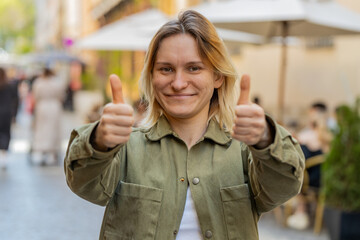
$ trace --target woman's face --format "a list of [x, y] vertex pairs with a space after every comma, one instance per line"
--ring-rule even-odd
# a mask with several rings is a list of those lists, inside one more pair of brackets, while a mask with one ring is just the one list
[[177, 119], [198, 119], [199, 117], [208, 118], [209, 107], [211, 98], [215, 88], [219, 88], [223, 82], [224, 78], [214, 73], [212, 66], [200, 57], [196, 42], [192, 36], [188, 34], [176, 34], [162, 40], [155, 61], [153, 72], [153, 77], [152, 82], [156, 99], [168, 116]]

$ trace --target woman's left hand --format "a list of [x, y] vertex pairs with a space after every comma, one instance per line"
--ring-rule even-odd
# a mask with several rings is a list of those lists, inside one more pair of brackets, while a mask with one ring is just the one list
[[260, 149], [266, 147], [271, 144], [273, 140], [271, 136], [269, 127], [266, 121], [265, 116], [264, 110], [260, 106], [256, 104], [251, 102], [249, 98], [250, 94], [250, 77], [247, 75], [243, 75], [241, 79], [240, 86], [240, 94], [238, 102], [235, 108], [235, 116], [232, 134], [233, 138], [243, 142], [248, 145], [253, 146]]

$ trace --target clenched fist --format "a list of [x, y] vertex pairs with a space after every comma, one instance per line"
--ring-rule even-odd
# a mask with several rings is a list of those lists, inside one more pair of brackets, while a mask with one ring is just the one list
[[264, 148], [271, 144], [273, 140], [271, 135], [270, 130], [265, 118], [265, 114], [263, 109], [258, 105], [253, 103], [249, 100], [250, 92], [250, 77], [247, 75], [243, 75], [241, 79], [240, 86], [240, 94], [238, 102], [235, 108], [235, 116], [233, 129], [232, 136], [233, 138], [243, 142], [248, 145], [253, 145], [257, 148]]
[[122, 86], [121, 81], [117, 75], [113, 74], [109, 78], [111, 86], [113, 101], [105, 106], [103, 110], [103, 113], [100, 119], [100, 122], [96, 129], [92, 144], [95, 149], [102, 151], [106, 151], [110, 148], [112, 148], [120, 144], [126, 143], [129, 139], [133, 124], [134, 124], [133, 108], [129, 105], [124, 103], [122, 91]]

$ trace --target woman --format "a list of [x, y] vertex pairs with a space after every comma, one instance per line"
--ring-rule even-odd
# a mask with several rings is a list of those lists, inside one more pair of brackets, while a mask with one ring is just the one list
[[11, 127], [12, 119], [14, 115], [14, 107], [13, 109], [14, 104], [17, 100], [18, 95], [16, 86], [9, 83], [7, 78], [5, 69], [0, 68], [0, 168], [5, 171], [7, 167], [7, 154], [11, 137]]
[[64, 95], [64, 88], [62, 83], [57, 79], [52, 70], [45, 68], [43, 74], [43, 75], [36, 79], [32, 89], [35, 102], [35, 118], [34, 139], [32, 147], [33, 148], [32, 161], [36, 164], [55, 164], [59, 146], [60, 144], [60, 134], [62, 107], [62, 102]]
[[299, 192], [304, 164], [299, 145], [286, 131], [265, 115], [260, 106], [249, 102], [249, 77], [244, 76], [241, 83], [242, 91], [238, 105], [234, 106], [234, 86], [237, 76], [227, 54], [226, 50], [213, 25], [196, 11], [185, 11], [178, 18], [162, 26], [150, 43], [141, 79], [141, 88], [148, 103], [147, 115], [141, 128], [132, 130], [133, 118], [133, 109], [122, 100], [121, 81], [114, 75], [110, 76], [114, 103], [106, 104], [100, 121], [73, 131], [65, 160], [65, 169], [68, 185], [75, 193], [93, 203], [107, 206], [99, 239], [155, 239], [159, 240], [182, 239], [258, 239], [257, 222], [261, 213], [272, 209]]

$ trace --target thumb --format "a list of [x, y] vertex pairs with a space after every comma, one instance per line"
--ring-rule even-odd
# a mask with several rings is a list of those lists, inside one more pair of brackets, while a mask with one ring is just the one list
[[250, 76], [246, 74], [244, 74], [241, 79], [240, 86], [240, 95], [237, 103], [238, 105], [242, 104], [246, 104], [250, 103]]
[[111, 89], [112, 93], [113, 103], [117, 104], [120, 103], [124, 103], [123, 95], [122, 90], [122, 84], [120, 78], [115, 74], [111, 74], [109, 77]]

